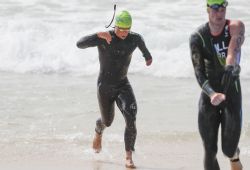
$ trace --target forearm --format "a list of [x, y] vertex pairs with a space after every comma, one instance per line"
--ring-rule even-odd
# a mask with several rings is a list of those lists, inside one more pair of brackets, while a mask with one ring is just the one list
[[210, 97], [216, 93], [213, 89], [209, 83], [209, 81], [207, 80], [203, 83], [202, 87], [202, 91], [208, 95]]
[[152, 57], [148, 49], [147, 48], [145, 43], [142, 37], [139, 35], [138, 38], [138, 47], [142, 53], [144, 58], [145, 58], [146, 61], [152, 60]]
[[144, 58], [145, 58], [146, 61], [151, 60], [152, 60], [152, 57], [149, 51], [145, 45], [144, 43], [144, 45], [140, 45], [139, 48], [140, 49], [142, 53]]
[[85, 48], [97, 46], [98, 42], [98, 38], [99, 39], [97, 35], [98, 34], [91, 34], [93, 35], [86, 36], [82, 38], [78, 41], [76, 45], [77, 45], [78, 48], [85, 49]]
[[190, 47], [191, 53], [191, 57], [194, 70], [197, 81], [201, 88], [204, 86], [205, 82], [209, 81], [208, 80], [207, 77], [205, 73], [205, 67], [204, 60], [202, 56], [201, 52], [198, 47], [194, 44], [191, 44]]
[[196, 78], [198, 83], [202, 89], [202, 91], [206, 93], [209, 97], [210, 96], [215, 93], [215, 92], [211, 86], [208, 80], [208, 79], [205, 74], [205, 68], [204, 64], [201, 59], [201, 55], [198, 51], [194, 50], [193, 52], [192, 50], [192, 61], [194, 68]]
[[238, 38], [235, 35], [233, 38], [232, 36], [228, 49], [228, 54], [226, 60], [226, 65], [234, 65], [239, 64], [241, 55], [241, 47], [242, 43], [241, 42], [242, 40]]

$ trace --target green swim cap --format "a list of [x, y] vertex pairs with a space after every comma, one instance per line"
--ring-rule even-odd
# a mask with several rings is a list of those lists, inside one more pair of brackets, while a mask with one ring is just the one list
[[119, 27], [120, 28], [124, 28], [126, 29], [131, 27], [132, 23], [132, 18], [129, 12], [124, 10], [125, 11], [122, 11], [118, 14], [117, 15], [115, 21], [115, 26]]
[[221, 5], [227, 2], [226, 0], [207, 0], [207, 5], [212, 6], [210, 5], [218, 4], [216, 5]]

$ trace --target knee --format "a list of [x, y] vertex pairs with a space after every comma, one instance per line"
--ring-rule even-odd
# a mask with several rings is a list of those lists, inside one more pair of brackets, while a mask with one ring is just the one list
[[105, 121], [103, 122], [106, 127], [110, 127], [112, 123], [112, 121]]
[[216, 147], [218, 146], [213, 146], [209, 145], [211, 146], [205, 146], [205, 155], [208, 157], [214, 158], [216, 156], [218, 148]]
[[211, 150], [208, 151], [207, 149], [205, 153], [206, 157], [213, 158], [215, 158], [217, 153], [217, 151]]
[[134, 120], [137, 113], [137, 104], [135, 102], [131, 104], [126, 106], [124, 109], [125, 114], [127, 114], [131, 116], [131, 118], [134, 118]]
[[96, 121], [96, 125], [99, 127], [102, 127], [103, 128], [111, 126], [112, 122], [113, 121], [101, 119], [99, 119]]

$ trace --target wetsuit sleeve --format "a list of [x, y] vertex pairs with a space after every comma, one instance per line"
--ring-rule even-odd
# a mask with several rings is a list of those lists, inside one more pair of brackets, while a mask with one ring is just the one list
[[98, 45], [99, 45], [100, 41], [100, 38], [98, 38], [97, 34], [94, 34], [90, 35], [83, 37], [78, 41], [76, 45], [77, 45], [78, 48], [84, 49], [90, 47], [94, 47]]
[[146, 61], [152, 59], [152, 57], [150, 53], [147, 48], [143, 39], [139, 34], [138, 36], [138, 47], [142, 53], [144, 58], [145, 58]]
[[195, 75], [198, 82], [198, 83], [204, 92], [209, 96], [214, 93], [214, 91], [211, 87], [208, 81], [208, 79], [205, 72], [205, 66], [204, 57], [202, 54], [203, 43], [200, 36], [199, 37], [198, 33], [195, 33], [191, 35], [189, 43], [190, 45], [191, 56], [192, 62], [194, 69]]

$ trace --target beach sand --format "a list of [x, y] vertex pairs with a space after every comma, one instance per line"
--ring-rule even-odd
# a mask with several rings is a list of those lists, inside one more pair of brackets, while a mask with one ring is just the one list
[[[0, 170], [41, 170], [49, 169], [58, 170], [68, 169], [81, 170], [125, 170], [124, 161], [125, 155], [123, 137], [125, 122], [117, 107], [114, 121], [111, 127], [106, 129], [103, 138], [103, 151], [99, 154], [95, 154], [91, 148], [94, 132], [95, 122], [99, 115], [98, 105], [96, 97], [96, 82], [97, 76], [50, 75], [2, 73], [0, 85]], [[197, 126], [197, 107], [200, 90], [195, 78], [160, 78], [142, 75], [128, 75], [136, 96], [138, 106], [137, 125], [138, 132], [134, 156], [134, 161], [139, 170], [203, 170], [203, 149]], [[248, 102], [250, 98], [249, 80], [241, 80], [243, 95], [243, 129], [240, 143], [242, 163], [245, 169], [250, 169], [250, 119]], [[228, 159], [224, 157], [221, 151], [220, 139], [218, 145], [218, 158], [222, 170], [230, 169]]]

